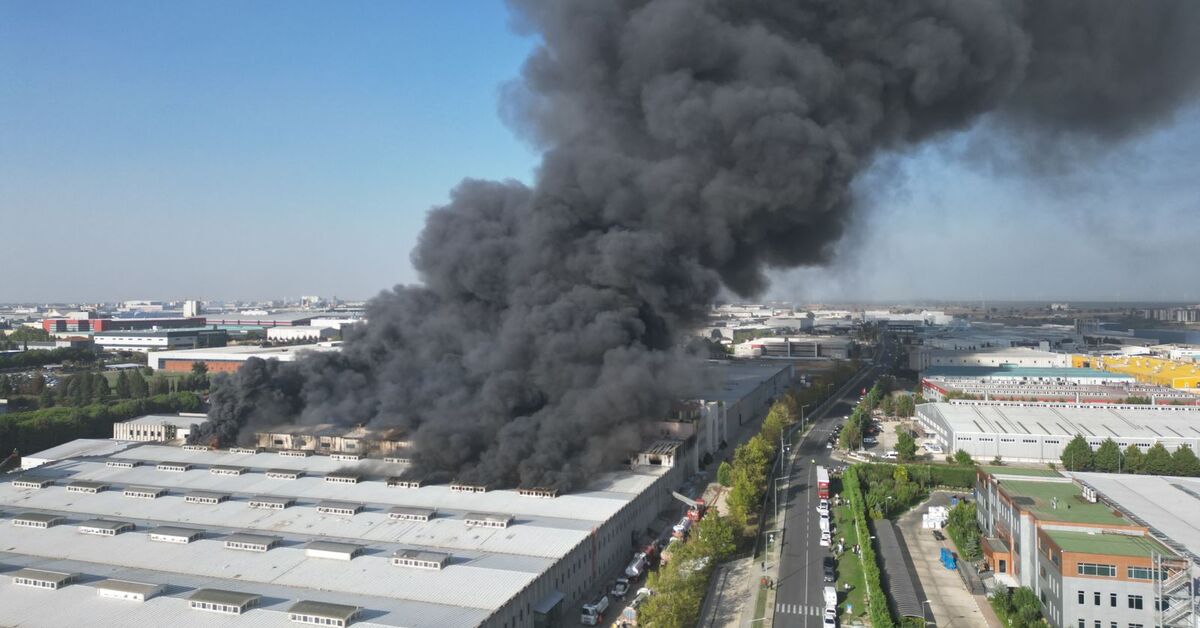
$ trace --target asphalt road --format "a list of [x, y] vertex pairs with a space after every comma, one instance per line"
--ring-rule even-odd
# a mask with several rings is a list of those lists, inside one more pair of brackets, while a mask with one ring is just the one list
[[880, 365], [890, 363], [890, 343], [885, 339], [885, 344], [872, 367], [862, 374], [861, 379], [842, 390], [840, 395], [827, 402], [809, 417], [817, 423], [794, 448], [791, 472], [788, 477], [786, 496], [779, 504], [785, 509], [783, 543], [776, 593], [773, 626], [788, 628], [821, 628], [824, 611], [822, 559], [830, 554], [829, 548], [820, 546], [819, 516], [817, 512], [816, 466], [829, 466], [833, 461], [825, 442], [842, 418], [850, 414], [863, 388], [869, 389], [884, 370]]

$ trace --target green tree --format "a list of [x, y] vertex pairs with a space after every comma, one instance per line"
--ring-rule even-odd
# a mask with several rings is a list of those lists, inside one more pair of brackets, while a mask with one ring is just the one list
[[129, 399], [131, 396], [131, 388], [129, 378], [125, 371], [123, 370], [118, 373], [116, 380], [115, 389], [116, 398], [120, 399]]
[[978, 560], [982, 555], [980, 544], [981, 531], [976, 518], [976, 507], [975, 503], [961, 502], [950, 510], [947, 522], [947, 532], [955, 543], [959, 553], [965, 560], [971, 561]]
[[897, 458], [899, 462], [904, 463], [914, 460], [916, 456], [917, 447], [916, 442], [912, 435], [907, 431], [900, 431], [896, 447]]
[[10, 378], [6, 375], [0, 374], [0, 398], [7, 398], [13, 394], [13, 387]]
[[728, 518], [720, 516], [714, 509], [707, 512], [703, 518], [697, 523], [694, 538], [690, 543], [695, 543], [697, 552], [703, 556], [711, 556], [713, 562], [721, 562], [733, 554], [737, 547], [737, 534]]
[[198, 361], [192, 363], [191, 368], [191, 373], [195, 375], [207, 375], [208, 371], [207, 363]]
[[40, 371], [28, 378], [28, 389], [27, 394], [34, 395], [40, 395], [46, 388], [46, 378]]
[[1011, 609], [1009, 613], [1009, 625], [1013, 628], [1032, 628], [1036, 626], [1044, 626], [1041, 617], [1039, 598], [1030, 587], [1020, 587], [1013, 590], [1011, 594]]
[[154, 375], [150, 383], [150, 394], [153, 396], [161, 395], [170, 393], [170, 384], [166, 376], [160, 373]]
[[915, 405], [916, 405], [912, 396], [906, 394], [898, 398], [896, 402], [896, 415], [902, 418], [909, 418], [915, 415]]
[[719, 466], [717, 471], [716, 478], [717, 482], [722, 486], [727, 487], [731, 486], [733, 478], [733, 467], [727, 461], [723, 461]]
[[1119, 447], [1115, 441], [1110, 438], [1106, 438], [1097, 449], [1093, 458], [1093, 467], [1095, 471], [1109, 473], [1115, 473], [1119, 471], [1121, 464], [1121, 452]]
[[1180, 445], [1172, 455], [1172, 462], [1173, 474], [1178, 476], [1191, 477], [1200, 476], [1200, 460], [1189, 446], [1185, 445]]
[[1126, 473], [1142, 473], [1144, 469], [1144, 462], [1145, 456], [1138, 446], [1131, 444], [1123, 451], [1122, 471]]
[[960, 466], [974, 466], [974, 461], [970, 454], [964, 450], [960, 449], [953, 456], [954, 463]]
[[112, 392], [107, 380], [102, 373], [90, 373], [92, 401], [97, 402], [106, 402], [112, 400]]
[[136, 368], [129, 373], [129, 387], [132, 398], [141, 399], [149, 396], [149, 387], [143, 375]]
[[773, 445], [779, 442], [787, 423], [787, 411], [785, 405], [779, 402], [775, 402], [771, 407], [760, 428], [760, 434], [765, 440]]
[[56, 405], [56, 398], [53, 392], [50, 388], [43, 388], [38, 396], [38, 407], [43, 409], [52, 407]]
[[730, 515], [734, 525], [741, 529], [748, 525], [759, 499], [758, 488], [751, 480], [743, 470], [735, 470], [733, 485], [730, 490], [727, 499]]
[[1146, 453], [1143, 465], [1143, 472], [1152, 475], [1171, 475], [1173, 470], [1173, 465], [1171, 457], [1161, 442], [1156, 442]]
[[888, 395], [883, 398], [880, 404], [881, 412], [886, 416], [895, 416], [896, 412], [896, 404], [892, 396]]
[[1070, 471], [1089, 471], [1093, 469], [1093, 453], [1090, 446], [1082, 435], [1077, 434], [1067, 445], [1062, 452], [1061, 459], [1064, 468]]

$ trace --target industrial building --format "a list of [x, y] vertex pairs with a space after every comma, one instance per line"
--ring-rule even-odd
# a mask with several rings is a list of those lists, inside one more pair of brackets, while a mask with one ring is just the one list
[[338, 330], [330, 327], [321, 327], [313, 325], [305, 326], [283, 326], [271, 327], [266, 330], [266, 336], [268, 340], [285, 342], [306, 341], [316, 342], [331, 339], [337, 336]]
[[941, 366], [964, 367], [1020, 367], [1065, 368], [1072, 366], [1071, 355], [1023, 347], [994, 347], [975, 350], [947, 350], [919, 347], [909, 353], [909, 367], [916, 371], [923, 371], [929, 368]]
[[1200, 405], [1200, 396], [1179, 390], [1148, 384], [1140, 384], [1130, 376], [1096, 371], [1089, 369], [987, 369], [972, 367], [935, 367], [927, 370], [921, 381], [922, 396], [931, 401], [941, 401], [951, 398], [984, 400], [1092, 403], [1122, 403], [1132, 398], [1145, 400], [1152, 404]]
[[225, 330], [208, 327], [193, 327], [189, 328], [178, 328], [97, 332], [92, 335], [93, 343], [104, 350], [115, 351], [135, 351], [144, 352], [177, 349], [188, 349], [225, 346], [228, 340], [228, 334]]
[[402, 457], [409, 447], [409, 442], [398, 435], [384, 430], [374, 430], [363, 427], [349, 429], [330, 424], [313, 426], [285, 425], [254, 433], [255, 445], [259, 448], [278, 451], [307, 452], [355, 456]]
[[998, 582], [1006, 585], [1031, 587], [1041, 602], [1043, 616], [1054, 628], [1089, 628], [1194, 627], [1197, 614], [1191, 583], [1198, 574], [1194, 557], [1200, 538], [1190, 521], [1177, 514], [1176, 502], [1187, 512], [1200, 516], [1200, 483], [1193, 479], [1137, 476], [1149, 484], [1140, 496], [1125, 487], [1125, 476], [1109, 474], [1076, 474], [1075, 480], [1047, 471], [984, 466], [977, 471], [975, 492], [977, 517], [984, 536], [981, 542], [986, 563]]
[[100, 316], [93, 312], [76, 312], [63, 317], [55, 317], [42, 319], [42, 329], [51, 334], [66, 333], [120, 331], [202, 327], [206, 325], [206, 318], [200, 317], [112, 318]]
[[758, 338], [734, 345], [734, 356], [740, 358], [791, 359], [849, 359], [854, 351], [855, 344], [853, 340], [844, 336], [789, 336], [785, 337], [766, 337]]
[[184, 350], [155, 351], [148, 354], [147, 362], [151, 369], [172, 372], [190, 372], [194, 363], [200, 363], [205, 365], [210, 373], [225, 372], [234, 372], [245, 362], [252, 357], [290, 362], [309, 351], [340, 351], [340, 342], [330, 342], [291, 347], [286, 346], [278, 347], [238, 346]]
[[177, 415], [148, 415], [113, 424], [113, 439], [148, 442], [162, 442], [185, 441], [189, 435], [193, 426], [207, 422], [207, 416], [203, 414], [184, 413]]
[[[677, 519], [679, 503], [671, 494], [684, 484], [700, 451], [717, 447], [726, 421], [749, 422], [786, 390], [793, 368], [785, 363], [711, 363], [724, 385], [699, 402], [708, 414], [670, 422], [692, 430], [685, 438], [662, 437], [631, 458], [629, 467], [598, 475], [566, 495], [543, 489], [493, 490], [485, 486], [425, 484], [409, 476], [406, 457], [347, 453], [371, 442], [372, 435], [349, 433], [321, 448], [321, 429], [276, 451], [255, 447], [216, 449], [200, 444], [177, 446], [125, 440], [79, 440], [24, 458], [24, 472], [0, 477], [0, 548], [0, 625], [51, 627], [79, 625], [101, 628], [152, 626], [209, 626], [218, 621], [280, 627], [301, 624], [420, 628], [557, 626], [576, 622], [580, 607], [623, 568], [657, 522]], [[44, 586], [13, 581], [21, 569], [66, 575], [34, 578]], [[299, 435], [281, 430], [266, 432], [274, 447], [275, 434]], [[314, 450], [290, 449], [313, 444]]]
[[1167, 359], [1145, 356], [1081, 356], [1072, 356], [1074, 364], [1132, 376], [1139, 381], [1179, 389], [1188, 389], [1200, 393], [1200, 365], [1193, 362], [1179, 362]]
[[1200, 407], [1167, 405], [1058, 403], [1002, 401], [955, 401], [918, 404], [915, 418], [927, 437], [948, 452], [963, 450], [979, 461], [999, 457], [1006, 461], [1059, 462], [1063, 450], [1073, 437], [1081, 434], [1094, 449], [1110, 437], [1123, 449], [1134, 444], [1144, 451], [1156, 443], [1162, 443], [1170, 452], [1183, 445], [1200, 452]]

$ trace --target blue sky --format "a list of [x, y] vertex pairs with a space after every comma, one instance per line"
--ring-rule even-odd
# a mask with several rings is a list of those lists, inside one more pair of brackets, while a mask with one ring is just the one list
[[[534, 41], [514, 34], [500, 0], [464, 2], [0, 2], [0, 301], [107, 300], [138, 298], [263, 298], [312, 294], [365, 297], [395, 283], [416, 281], [407, 257], [429, 207], [441, 203], [461, 177], [530, 179], [538, 156], [506, 129], [497, 112], [499, 86], [514, 77]], [[1106, 154], [1089, 155], [1061, 173], [1031, 175], [1023, 168], [992, 168], [978, 155], [996, 150], [993, 132], [981, 128], [882, 162], [859, 186], [865, 210], [827, 269], [779, 272], [771, 295], [799, 299], [983, 298], [1200, 299], [1200, 281], [1195, 280], [1195, 217], [1200, 206], [1200, 113], [1189, 109], [1163, 130]]]

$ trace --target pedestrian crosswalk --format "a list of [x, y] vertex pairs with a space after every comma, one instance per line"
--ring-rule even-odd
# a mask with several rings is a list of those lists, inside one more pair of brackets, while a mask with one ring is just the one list
[[822, 616], [824, 612], [824, 608], [820, 606], [797, 604], [781, 603], [777, 603], [775, 610], [777, 614], [785, 614], [807, 616], [814, 616], [818, 617]]

